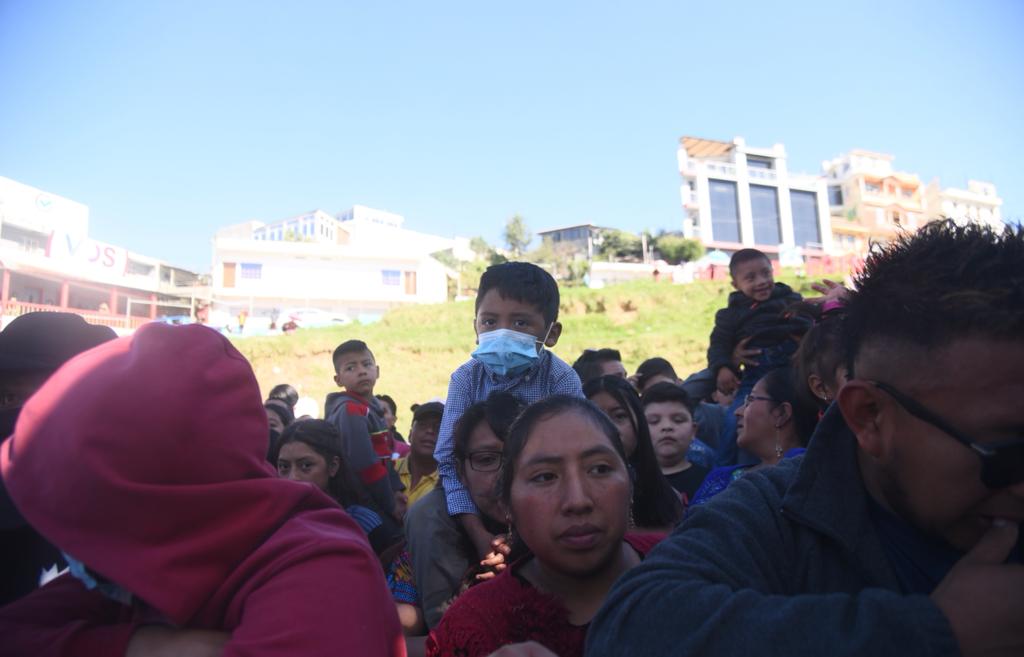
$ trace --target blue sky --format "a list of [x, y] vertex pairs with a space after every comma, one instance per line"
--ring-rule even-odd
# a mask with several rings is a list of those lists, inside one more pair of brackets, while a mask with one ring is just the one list
[[681, 228], [675, 151], [679, 136], [692, 135], [726, 140], [742, 135], [752, 145], [786, 144], [791, 170], [817, 172], [821, 161], [856, 147], [893, 153], [896, 167], [961, 188], [969, 177], [994, 181], [1004, 201], [1004, 217], [1019, 220], [1024, 213], [1021, 161], [1024, 154], [1024, 38], [1024, 2], [710, 3], [482, 2], [153, 2], [0, 0], [0, 174], [89, 205], [91, 237], [201, 270], [209, 269], [211, 236], [218, 227], [249, 219], [271, 221], [318, 208], [334, 213], [358, 203], [402, 213], [408, 228], [445, 235], [481, 236], [497, 244], [506, 218], [520, 212], [532, 230], [585, 221], [632, 230]]

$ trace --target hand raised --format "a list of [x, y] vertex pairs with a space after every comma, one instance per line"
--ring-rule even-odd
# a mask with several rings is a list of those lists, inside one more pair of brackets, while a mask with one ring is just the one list
[[1003, 564], [1018, 540], [1019, 527], [1014, 523], [996, 522], [969, 552], [950, 571], [930, 596], [948, 619], [964, 657], [1024, 655], [1024, 566]]

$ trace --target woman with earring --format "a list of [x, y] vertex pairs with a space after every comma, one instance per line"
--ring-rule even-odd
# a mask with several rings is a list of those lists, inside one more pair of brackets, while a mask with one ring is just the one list
[[702, 504], [727, 488], [732, 482], [753, 471], [778, 464], [784, 458], [789, 458], [803, 453], [817, 423], [818, 409], [806, 401], [806, 396], [799, 394], [792, 368], [788, 366], [769, 371], [754, 387], [743, 405], [736, 410], [737, 422], [737, 445], [760, 459], [760, 463], [752, 466], [730, 466], [715, 468], [708, 475], [690, 503], [691, 507]]
[[556, 395], [527, 408], [514, 423], [504, 444], [504, 462], [498, 485], [499, 500], [511, 524], [513, 544], [527, 551], [493, 579], [468, 590], [453, 603], [427, 641], [427, 655], [485, 656], [507, 644], [534, 640], [562, 657], [582, 656], [587, 628], [616, 579], [638, 563], [663, 534], [629, 534], [632, 486], [617, 428], [593, 402]]

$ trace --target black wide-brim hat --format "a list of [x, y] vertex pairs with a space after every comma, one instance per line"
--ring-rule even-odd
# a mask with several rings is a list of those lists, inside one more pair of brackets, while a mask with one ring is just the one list
[[54, 371], [74, 356], [117, 337], [110, 327], [89, 324], [80, 315], [60, 312], [34, 312], [18, 316], [0, 333], [0, 372]]

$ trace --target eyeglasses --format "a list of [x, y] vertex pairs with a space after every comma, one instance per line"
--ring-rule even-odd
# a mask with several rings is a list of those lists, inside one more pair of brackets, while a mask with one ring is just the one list
[[480, 451], [471, 453], [467, 456], [467, 460], [470, 466], [474, 471], [483, 472], [492, 472], [500, 469], [503, 461], [503, 456], [501, 452], [497, 451]]
[[766, 401], [774, 403], [777, 401], [772, 398], [767, 396], [763, 396], [751, 394], [749, 394], [744, 401], [743, 406], [744, 410], [751, 402], [756, 401]]
[[981, 481], [990, 489], [999, 489], [1024, 481], [1024, 438], [992, 444], [981, 444], [957, 430], [918, 402], [884, 382], [870, 381], [873, 385], [887, 393], [909, 413], [916, 418], [941, 430], [976, 453], [982, 461]]

